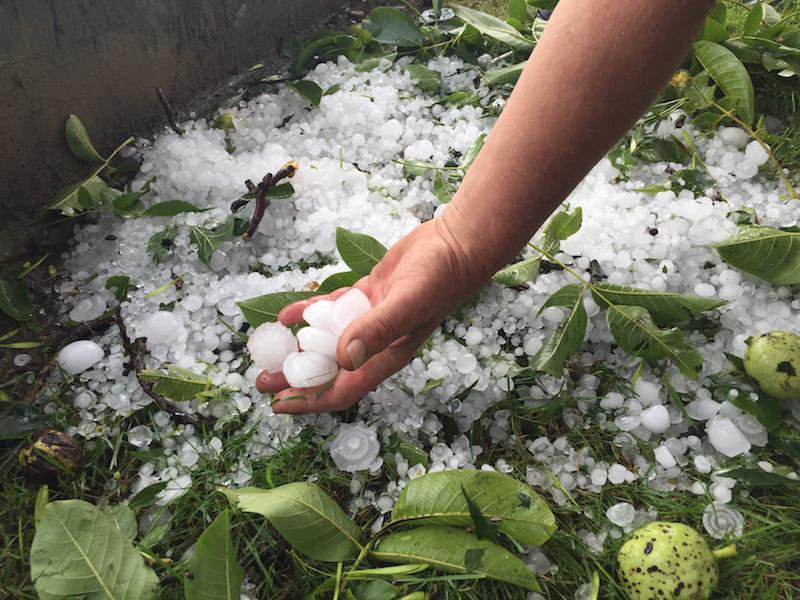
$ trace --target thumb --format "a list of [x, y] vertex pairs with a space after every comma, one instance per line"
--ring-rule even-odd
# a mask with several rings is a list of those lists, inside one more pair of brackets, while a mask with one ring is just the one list
[[399, 339], [423, 327], [425, 310], [404, 294], [389, 294], [375, 306], [348, 326], [340, 337], [337, 347], [337, 360], [342, 367], [348, 370], [356, 370], [371, 357], [383, 351]]

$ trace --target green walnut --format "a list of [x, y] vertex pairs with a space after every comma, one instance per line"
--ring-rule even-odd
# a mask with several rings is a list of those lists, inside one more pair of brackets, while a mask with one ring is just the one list
[[617, 556], [618, 566], [618, 579], [630, 600], [670, 599], [675, 600], [704, 600], [710, 598], [719, 580], [718, 559], [735, 554], [735, 545], [713, 552], [702, 536], [692, 528], [679, 523], [661, 522], [652, 522], [634, 531], [621, 547]]
[[77, 473], [82, 466], [84, 455], [83, 449], [71, 436], [54, 429], [45, 429], [36, 434], [32, 441], [24, 445], [18, 452], [18, 459], [23, 475], [31, 481], [44, 481], [56, 479], [59, 473]]
[[774, 331], [750, 339], [748, 348], [744, 356], [744, 366], [747, 374], [757, 382], [761, 390], [774, 398], [790, 400], [800, 400], [800, 336], [790, 332], [782, 331]]

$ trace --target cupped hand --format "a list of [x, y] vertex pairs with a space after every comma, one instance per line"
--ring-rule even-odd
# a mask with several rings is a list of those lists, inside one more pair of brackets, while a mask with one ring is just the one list
[[[488, 272], [453, 225], [454, 216], [447, 220], [446, 215], [420, 225], [394, 245], [368, 275], [354, 285], [369, 297], [373, 308], [349, 325], [340, 337], [337, 348], [337, 361], [342, 368], [334, 382], [315, 388], [290, 388], [282, 374], [262, 372], [256, 382], [259, 391], [275, 393], [273, 408], [276, 413], [306, 413], [342, 410], [356, 403], [383, 380], [404, 367], [444, 318], [484, 282]], [[277, 318], [286, 326], [303, 322], [302, 313], [309, 304], [324, 299], [335, 299], [348, 289], [340, 289], [330, 294], [291, 304], [281, 311]]]

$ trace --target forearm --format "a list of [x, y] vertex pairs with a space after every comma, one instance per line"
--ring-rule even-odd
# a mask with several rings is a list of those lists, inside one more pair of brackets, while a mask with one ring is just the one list
[[469, 256], [481, 256], [480, 276], [485, 277], [511, 260], [585, 175], [648, 107], [686, 52], [712, 2], [708, 0], [561, 0], [501, 115], [443, 218], [449, 229]]

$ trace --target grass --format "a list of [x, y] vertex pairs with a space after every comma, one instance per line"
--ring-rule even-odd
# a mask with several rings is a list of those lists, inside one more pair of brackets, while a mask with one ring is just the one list
[[[602, 552], [596, 555], [580, 541], [587, 531], [597, 532], [605, 522], [605, 509], [618, 502], [629, 501], [638, 508], [655, 509], [663, 520], [681, 521], [702, 531], [701, 512], [712, 498], [684, 492], [663, 494], [650, 489], [645, 482], [607, 487], [597, 495], [576, 489], [574, 500], [560, 507], [551, 502], [560, 528], [543, 549], [559, 571], [539, 578], [547, 600], [567, 598], [597, 570], [601, 579], [601, 598], [623, 598], [614, 578], [615, 556], [621, 540], [608, 539]], [[739, 555], [722, 563], [719, 598], [788, 599], [800, 596], [800, 505], [796, 500], [800, 485], [769, 486], [744, 480], [735, 489], [734, 506], [744, 513], [747, 525], [743, 537], [737, 540]], [[170, 506], [170, 528], [147, 549], [147, 553], [165, 560], [156, 567], [163, 584], [163, 598], [182, 598], [182, 571], [175, 564], [194, 543], [202, 531], [227, 504], [223, 496], [215, 491], [225, 474], [235, 468], [252, 438], [249, 431], [235, 432], [233, 424], [224, 431], [212, 433], [226, 441], [220, 458], [202, 463], [194, 473], [192, 489]], [[568, 428], [560, 417], [580, 400], [596, 403], [596, 398], [576, 398], [567, 393], [556, 396], [545, 406], [534, 411], [513, 395], [491, 410], [508, 409], [512, 412], [511, 428], [517, 440], [503, 447], [492, 445], [485, 427], [479, 421], [468, 434], [472, 442], [488, 448], [481, 461], [492, 462], [504, 457], [514, 468], [514, 475], [524, 480], [526, 468], [534, 463], [523, 442], [545, 434], [551, 440], [564, 435], [575, 449], [590, 448], [595, 459], [631, 465], [622, 450], [612, 443], [613, 435], [595, 425], [581, 429]], [[323, 581], [336, 567], [302, 559], [259, 516], [235, 513], [231, 522], [238, 557], [255, 589], [251, 591], [255, 598], [302, 598]], [[36, 598], [28, 576], [28, 555], [34, 533], [32, 518], [36, 487], [26, 483], [14, 469], [5, 469], [5, 484], [0, 492], [0, 519], [3, 524], [0, 557], [0, 598]], [[129, 487], [140, 465], [152, 457], [147, 453], [125, 451], [118, 437], [103, 438], [87, 451], [86, 466], [76, 479], [65, 478], [51, 488], [51, 499], [81, 498], [101, 506], [117, 503], [130, 495]], [[305, 429], [296, 444], [252, 465], [254, 486], [269, 487], [312, 478], [342, 504], [349, 496], [349, 477], [336, 469], [327, 452], [320, 452], [312, 431]], [[404, 591], [425, 590], [434, 598], [459, 599], [524, 599], [527, 594], [511, 586], [426, 572], [397, 581]], [[792, 466], [791, 461], [772, 446], [756, 450], [758, 458]], [[612, 373], [598, 372], [609, 389], [622, 389], [627, 383]], [[366, 531], [378, 514], [371, 508], [353, 515]], [[647, 454], [652, 448], [642, 441], [636, 452]], [[120, 448], [120, 453], [114, 462], [114, 448]]]

